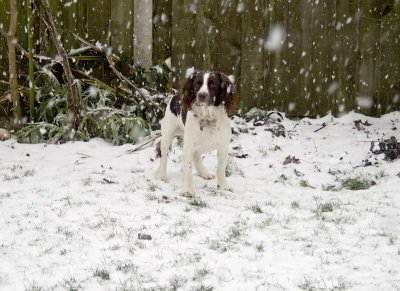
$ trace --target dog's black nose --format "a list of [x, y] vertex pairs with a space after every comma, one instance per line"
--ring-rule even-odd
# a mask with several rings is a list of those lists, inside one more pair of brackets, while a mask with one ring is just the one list
[[207, 93], [201, 92], [202, 93], [198, 93], [198, 100], [199, 102], [203, 102], [206, 101], [207, 97]]

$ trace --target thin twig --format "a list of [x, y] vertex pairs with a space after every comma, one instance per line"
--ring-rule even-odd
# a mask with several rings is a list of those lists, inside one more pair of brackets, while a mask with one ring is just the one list
[[[3, 95], [0, 95], [0, 103], [5, 102], [3, 101], [7, 101], [11, 102], [11, 100], [10, 91], [6, 91]], [[29, 89], [27, 88], [19, 85], [18, 87], [18, 91], [20, 92], [24, 92], [24, 93]], [[8, 82], [4, 81], [3, 81], [0, 83], [9, 84]]]
[[87, 74], [83, 71], [78, 69], [72, 69], [72, 71], [88, 79], [86, 82], [90, 79], [91, 83], [103, 88], [113, 93], [114, 95], [116, 92], [116, 90], [112, 87], [96, 78], [92, 76]]
[[317, 153], [318, 151], [318, 150], [314, 139], [312, 139], [314, 144], [315, 150]]
[[317, 132], [322, 129], [326, 127], [328, 125], [324, 122], [321, 127], [313, 131], [316, 132]]
[[[25, 49], [17, 42], [15, 45], [18, 50], [20, 51], [23, 56], [28, 57], [28, 53], [26, 49]], [[35, 54], [34, 53], [33, 57], [39, 59], [43, 59], [50, 60], [52, 59], [44, 56], [43, 56]], [[1, 27], [0, 29], [0, 33], [3, 37], [7, 38], [7, 34]], [[35, 65], [36, 69], [40, 70], [41, 67], [35, 61]]]
[[[159, 133], [157, 134], [141, 144], [132, 149], [126, 151], [126, 154], [129, 154], [139, 150], [142, 149], [142, 148], [150, 143], [151, 143], [158, 138], [161, 137], [161, 133]], [[117, 157], [123, 156], [122, 155], [122, 154], [118, 156]]]

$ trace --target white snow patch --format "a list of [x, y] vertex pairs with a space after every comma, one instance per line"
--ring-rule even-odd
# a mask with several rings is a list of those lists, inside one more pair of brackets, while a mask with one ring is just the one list
[[168, 67], [168, 68], [172, 70], [171, 59], [171, 57], [170, 57], [166, 59], [165, 62], [165, 63]]
[[[308, 289], [395, 290], [400, 288], [399, 276], [400, 198], [398, 194], [400, 160], [389, 163], [376, 158], [377, 164], [371, 167], [359, 167], [365, 158], [371, 159], [369, 140], [386, 139], [393, 135], [399, 138], [399, 129], [400, 112], [394, 112], [375, 119], [353, 112], [336, 119], [330, 115], [318, 119], [285, 120], [266, 126], [256, 126], [235, 116], [231, 120], [234, 131], [228, 166], [228, 182], [235, 189], [234, 193], [217, 191], [216, 180], [206, 181], [194, 174], [193, 179], [197, 200], [188, 200], [179, 196], [182, 180], [181, 164], [182, 148], [175, 141], [169, 156], [167, 171], [168, 183], [156, 181], [152, 178], [159, 161], [154, 161], [154, 146], [128, 154], [133, 145], [114, 147], [100, 139], [93, 139], [88, 142], [68, 142], [60, 145], [18, 144], [14, 138], [0, 143], [0, 290], [78, 290], [167, 289], [192, 290], [209, 287], [215, 290], [289, 290]], [[345, 177], [363, 177], [376, 183], [368, 189], [355, 191], [337, 187]], [[217, 153], [204, 154], [203, 163], [210, 172], [215, 173]], [[368, 132], [355, 129], [354, 120], [369, 121]], [[286, 137], [275, 137], [268, 129], [284, 126]], [[300, 161], [283, 164], [290, 154]], [[140, 240], [139, 233], [152, 235], [152, 240]]]
[[195, 71], [194, 67], [190, 67], [192, 68], [189, 68], [186, 70], [185, 77], [186, 78], [192, 77], [194, 72], [195, 72]]
[[89, 96], [89, 97], [93, 98], [97, 97], [97, 96], [99, 92], [99, 91], [98, 87], [92, 86], [90, 86], [87, 90], [87, 92]]

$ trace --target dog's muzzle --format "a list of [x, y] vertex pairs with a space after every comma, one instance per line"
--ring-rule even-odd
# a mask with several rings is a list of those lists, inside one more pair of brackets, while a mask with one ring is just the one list
[[205, 92], [198, 92], [196, 96], [196, 105], [201, 106], [209, 106], [213, 103], [212, 102], [211, 98], [209, 94]]

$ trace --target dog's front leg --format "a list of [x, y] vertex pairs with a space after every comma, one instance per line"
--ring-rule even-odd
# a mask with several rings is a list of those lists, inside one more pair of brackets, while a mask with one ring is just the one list
[[190, 139], [186, 138], [184, 138], [183, 155], [183, 189], [181, 195], [185, 197], [191, 197], [194, 195], [192, 177], [192, 168], [194, 152], [193, 151], [193, 146], [191, 143]]
[[184, 147], [183, 156], [183, 190], [181, 195], [185, 197], [192, 197], [194, 194], [193, 190], [192, 173], [193, 152], [189, 149], [185, 149], [185, 145]]
[[226, 169], [228, 161], [228, 150], [227, 148], [217, 149], [218, 166], [217, 167], [217, 177], [218, 189], [224, 191], [229, 191], [233, 192], [233, 188], [228, 185], [226, 177]]

